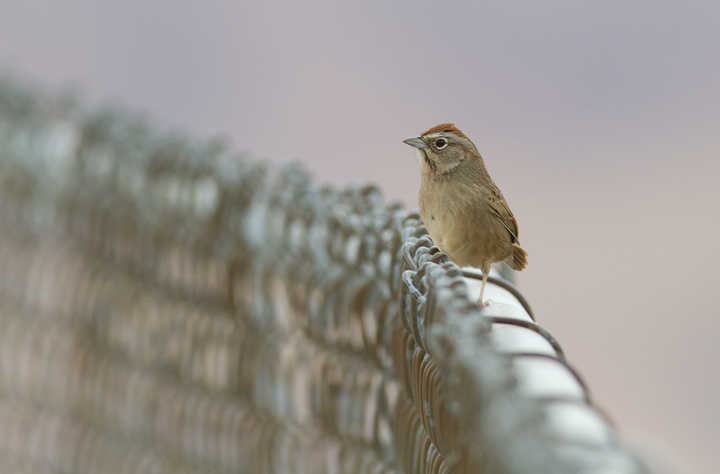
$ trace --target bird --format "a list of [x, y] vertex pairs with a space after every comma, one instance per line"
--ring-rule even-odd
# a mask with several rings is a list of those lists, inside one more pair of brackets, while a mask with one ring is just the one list
[[435, 245], [460, 267], [471, 266], [482, 270], [482, 284], [477, 304], [482, 308], [490, 303], [482, 300], [492, 262], [504, 262], [513, 270], [521, 271], [526, 267], [528, 254], [520, 245], [518, 238], [518, 224], [503, 195], [488, 173], [483, 159], [474, 143], [453, 123], [443, 123], [430, 128], [417, 137], [407, 139], [403, 142], [416, 148], [421, 170], [421, 182], [419, 194], [419, 207], [423, 222]]

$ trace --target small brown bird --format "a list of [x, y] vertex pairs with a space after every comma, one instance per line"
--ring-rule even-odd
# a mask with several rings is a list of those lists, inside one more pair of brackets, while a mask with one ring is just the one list
[[444, 123], [428, 129], [418, 137], [408, 139], [403, 142], [416, 148], [422, 172], [419, 200], [421, 216], [428, 231], [438, 248], [444, 252], [459, 266], [471, 266], [482, 269], [483, 277], [478, 304], [482, 306], [488, 305], [482, 299], [491, 263], [504, 261], [513, 270], [521, 271], [527, 264], [527, 254], [520, 246], [518, 239], [518, 225], [504, 197], [487, 172], [482, 158], [473, 142], [452, 123]]

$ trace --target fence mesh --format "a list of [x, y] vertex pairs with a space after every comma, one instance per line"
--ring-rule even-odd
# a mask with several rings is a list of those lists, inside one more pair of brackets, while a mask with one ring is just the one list
[[588, 392], [552, 337], [533, 322], [528, 305], [514, 287], [493, 274], [489, 294], [496, 303], [480, 312], [469, 295], [477, 276], [460, 270], [431, 243], [418, 215], [385, 203], [376, 187], [321, 188], [298, 165], [275, 169], [230, 151], [220, 142], [192, 139], [115, 108], [86, 110], [70, 96], [47, 94], [6, 77], [0, 81], [0, 471], [36, 473], [401, 473], [645, 473], [645, 468], [622, 448], [606, 418], [590, 403]]

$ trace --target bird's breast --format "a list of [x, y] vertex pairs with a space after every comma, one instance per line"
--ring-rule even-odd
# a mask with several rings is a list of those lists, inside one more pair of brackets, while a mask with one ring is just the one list
[[470, 198], [475, 194], [458, 192], [452, 189], [437, 189], [437, 183], [423, 183], [421, 186], [419, 204], [421, 215], [428, 232], [436, 245], [458, 265], [480, 267], [484, 260], [499, 261], [505, 258], [510, 251], [509, 235], [498, 219], [493, 216], [486, 202]]

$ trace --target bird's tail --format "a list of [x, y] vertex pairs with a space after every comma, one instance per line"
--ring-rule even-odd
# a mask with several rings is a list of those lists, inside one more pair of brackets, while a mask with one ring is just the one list
[[511, 255], [504, 262], [512, 269], [517, 271], [521, 271], [526, 267], [527, 263], [527, 252], [523, 250], [520, 246], [516, 244], [512, 244], [512, 248]]

